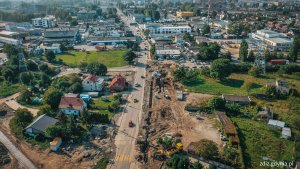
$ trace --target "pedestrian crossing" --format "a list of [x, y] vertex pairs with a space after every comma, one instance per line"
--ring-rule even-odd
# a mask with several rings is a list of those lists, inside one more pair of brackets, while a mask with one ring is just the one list
[[130, 156], [128, 155], [121, 154], [117, 154], [115, 158], [115, 161], [130, 161]]

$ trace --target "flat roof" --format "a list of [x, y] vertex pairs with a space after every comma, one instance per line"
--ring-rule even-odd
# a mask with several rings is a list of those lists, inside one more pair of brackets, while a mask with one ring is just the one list
[[289, 39], [285, 38], [266, 38], [266, 39], [275, 43], [291, 43], [293, 42]]
[[0, 35], [8, 35], [9, 36], [13, 35], [17, 35], [20, 33], [8, 31], [2, 30], [4, 31], [0, 31]]
[[156, 50], [156, 54], [167, 55], [172, 55], [170, 54], [176, 55], [180, 55], [180, 51], [176, 49], [174, 50]]

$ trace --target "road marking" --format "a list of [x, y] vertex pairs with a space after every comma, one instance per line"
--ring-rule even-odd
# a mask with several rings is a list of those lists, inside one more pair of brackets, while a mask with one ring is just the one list
[[120, 154], [122, 155], [116, 155], [115, 161], [130, 161], [130, 156], [125, 154]]

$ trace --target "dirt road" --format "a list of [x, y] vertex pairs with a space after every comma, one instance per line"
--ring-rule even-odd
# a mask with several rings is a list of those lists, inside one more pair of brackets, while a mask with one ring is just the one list
[[13, 157], [17, 159], [21, 168], [30, 169], [36, 169], [35, 165], [20, 151], [14, 145], [0, 130], [0, 141], [9, 151], [13, 156]]

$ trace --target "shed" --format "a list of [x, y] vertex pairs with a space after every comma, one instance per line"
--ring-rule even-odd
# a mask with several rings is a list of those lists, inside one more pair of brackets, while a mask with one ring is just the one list
[[251, 100], [249, 96], [245, 96], [231, 95], [222, 95], [222, 97], [226, 102], [227, 103], [234, 103], [242, 105], [248, 105], [250, 104]]
[[55, 137], [53, 141], [51, 142], [50, 143], [50, 149], [53, 151], [57, 151], [60, 146], [62, 143], [62, 139], [59, 137]]
[[280, 128], [278, 129], [283, 128], [285, 127], [285, 122], [280, 121], [278, 120], [274, 120], [270, 119], [268, 122], [268, 125], [273, 128]]
[[289, 127], [286, 127], [282, 128], [282, 136], [280, 137], [287, 139], [291, 138], [291, 129]]

